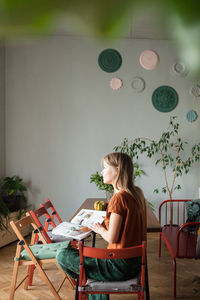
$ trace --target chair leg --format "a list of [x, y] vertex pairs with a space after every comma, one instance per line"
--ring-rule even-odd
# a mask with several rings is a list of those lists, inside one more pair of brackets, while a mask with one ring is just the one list
[[173, 258], [173, 295], [175, 299], [176, 297], [176, 260], [177, 259]]
[[79, 297], [78, 293], [79, 279], [80, 278], [77, 278], [76, 285], [75, 296], [75, 300], [78, 300], [78, 295]]
[[34, 273], [35, 267], [34, 265], [31, 265], [29, 269], [29, 273], [28, 286], [32, 286], [33, 277]]
[[71, 277], [66, 274], [56, 262], [57, 267], [60, 271], [62, 274], [64, 278], [64, 280], [65, 278], [70, 289], [75, 289], [76, 284], [76, 280], [71, 278]]
[[159, 235], [159, 258], [161, 255], [161, 249], [162, 241], [161, 232]]
[[146, 254], [145, 270], [145, 280], [146, 294], [146, 300], [150, 300], [149, 286], [148, 273], [147, 257], [147, 256]]
[[33, 270], [34, 272], [35, 266], [33, 265], [29, 265], [31, 266], [27, 266], [27, 270], [26, 273], [27, 277], [24, 283], [24, 289], [27, 290], [28, 290], [28, 287], [32, 285], [33, 277]]
[[52, 284], [44, 271], [41, 267], [40, 264], [37, 264], [36, 267], [38, 270], [38, 271], [43, 279], [44, 279], [47, 285], [51, 291], [54, 296], [56, 300], [62, 300], [58, 294], [56, 290]]
[[14, 263], [13, 272], [11, 285], [10, 292], [9, 300], [13, 300], [14, 299], [14, 295], [15, 291], [17, 278], [19, 265], [19, 261], [15, 261]]

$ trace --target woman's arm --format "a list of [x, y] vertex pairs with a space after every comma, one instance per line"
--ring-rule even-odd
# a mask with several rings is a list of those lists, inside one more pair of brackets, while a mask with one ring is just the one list
[[122, 217], [119, 215], [115, 213], [111, 213], [110, 218], [109, 227], [108, 231], [102, 224], [98, 223], [94, 224], [91, 226], [90, 227], [93, 231], [101, 235], [105, 241], [106, 240], [109, 243], [115, 243], [118, 241], [119, 235], [121, 229], [122, 223]]

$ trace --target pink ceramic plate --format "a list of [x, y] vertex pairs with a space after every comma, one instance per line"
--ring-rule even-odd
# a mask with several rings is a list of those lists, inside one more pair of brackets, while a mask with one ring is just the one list
[[122, 86], [122, 80], [118, 78], [112, 78], [110, 82], [110, 86], [113, 90], [117, 90], [121, 88]]
[[153, 69], [157, 66], [158, 62], [158, 56], [154, 51], [150, 50], [146, 50], [142, 52], [140, 56], [140, 63], [143, 68], [147, 70], [151, 70]]

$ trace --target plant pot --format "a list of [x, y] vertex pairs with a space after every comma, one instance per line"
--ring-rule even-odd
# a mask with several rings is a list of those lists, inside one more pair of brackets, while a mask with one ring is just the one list
[[19, 210], [22, 209], [26, 208], [26, 201], [25, 201], [23, 196], [19, 195], [15, 196], [16, 195], [12, 195], [10, 196], [3, 196], [3, 198], [2, 198], [4, 202], [8, 208], [10, 212], [14, 212]]
[[[8, 224], [8, 230], [0, 230], [0, 248], [4, 246], [17, 240], [18, 239], [16, 235], [13, 231], [10, 225], [11, 224]], [[15, 221], [17, 221], [19, 216], [19, 212], [11, 212], [9, 216], [9, 222], [12, 220]], [[30, 229], [29, 228], [25, 228], [24, 235], [28, 235], [30, 233]], [[4, 219], [4, 223], [6, 226], [6, 220], [7, 219], [3, 218]]]
[[113, 193], [106, 191], [106, 197], [108, 203], [110, 199], [113, 195]]

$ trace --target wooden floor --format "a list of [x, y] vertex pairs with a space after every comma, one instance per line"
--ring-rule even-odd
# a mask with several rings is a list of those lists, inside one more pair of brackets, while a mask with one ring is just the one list
[[[158, 234], [148, 234], [148, 257], [149, 281], [151, 300], [172, 300], [172, 284], [173, 280], [172, 276], [173, 272], [173, 266], [171, 257], [164, 245], [162, 248], [162, 257], [158, 259]], [[200, 260], [179, 260], [177, 262], [177, 270], [178, 274], [177, 279], [177, 298], [183, 300], [193, 299], [195, 300], [200, 299], [200, 295], [195, 294], [194, 289], [198, 286], [193, 281], [194, 277], [200, 275]], [[13, 259], [15, 253], [16, 243], [13, 243], [0, 249], [0, 300], [8, 300], [10, 285], [12, 275]], [[22, 285], [16, 292], [15, 300], [53, 300], [54, 298], [36, 271], [35, 274], [33, 285], [28, 291], [25, 291]], [[74, 291], [68, 288], [65, 283], [60, 292], [61, 300], [74, 300]], [[61, 276], [53, 264], [47, 271], [55, 286]], [[123, 299], [121, 300], [137, 299], [137, 297], [133, 295], [111, 295], [110, 299]], [[200, 289], [200, 284], [198, 288]]]

